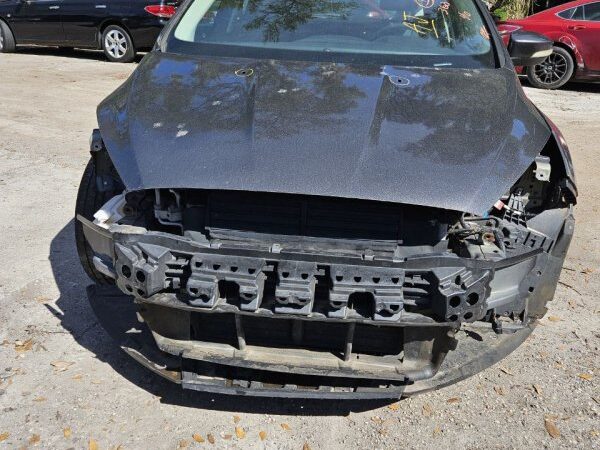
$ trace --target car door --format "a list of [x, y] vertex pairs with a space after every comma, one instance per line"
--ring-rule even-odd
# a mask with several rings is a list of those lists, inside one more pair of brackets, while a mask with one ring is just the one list
[[10, 20], [10, 23], [18, 43], [29, 43], [52, 44], [64, 42], [64, 35], [60, 15], [60, 10], [64, 0], [23, 0], [17, 6]]
[[66, 39], [75, 44], [85, 46], [96, 46], [98, 42], [98, 30], [101, 23], [108, 17], [112, 9], [111, 5], [115, 0], [64, 0], [64, 6], [61, 12], [61, 17]]
[[584, 53], [584, 59], [589, 70], [600, 71], [600, 1], [584, 4], [584, 20], [580, 22], [582, 27], [575, 31], [575, 32], [585, 48], [581, 51]]
[[563, 31], [572, 36], [576, 39], [578, 43], [577, 48], [583, 58], [587, 70], [594, 71], [600, 71], [600, 0], [583, 5], [581, 5], [574, 9], [576, 12], [570, 17], [563, 17], [567, 19], [563, 21]]

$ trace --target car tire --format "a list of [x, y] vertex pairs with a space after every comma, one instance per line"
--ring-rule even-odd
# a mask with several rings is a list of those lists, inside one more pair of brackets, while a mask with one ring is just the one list
[[16, 43], [12, 32], [6, 23], [0, 20], [0, 53], [10, 53], [16, 51]]
[[128, 63], [133, 61], [136, 55], [136, 51], [134, 47], [133, 42], [128, 32], [123, 28], [117, 25], [109, 25], [103, 32], [101, 38], [101, 46], [107, 58], [112, 62]]
[[77, 214], [91, 221], [94, 221], [94, 213], [98, 210], [113, 196], [114, 192], [100, 192], [97, 187], [95, 165], [91, 158], [86, 167], [82, 177], [77, 196], [75, 212], [75, 237], [77, 252], [82, 266], [87, 275], [98, 284], [114, 284], [114, 281], [97, 270], [93, 263], [94, 253], [88, 243], [84, 235], [82, 223], [77, 220]]
[[572, 56], [567, 50], [561, 47], [553, 46], [553, 53], [549, 56], [540, 64], [526, 68], [527, 78], [530, 84], [535, 87], [545, 89], [555, 89], [559, 88], [568, 82], [572, 78], [575, 68], [575, 64]]

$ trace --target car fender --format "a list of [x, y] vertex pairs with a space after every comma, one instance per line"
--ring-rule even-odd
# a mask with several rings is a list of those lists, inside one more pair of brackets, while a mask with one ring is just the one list
[[567, 47], [570, 49], [575, 57], [575, 61], [577, 65], [577, 68], [581, 70], [585, 68], [585, 64], [583, 56], [579, 50], [581, 43], [576, 37], [569, 33], [562, 31], [555, 31], [557, 32], [546, 33], [542, 33], [547, 37], [555, 42]]

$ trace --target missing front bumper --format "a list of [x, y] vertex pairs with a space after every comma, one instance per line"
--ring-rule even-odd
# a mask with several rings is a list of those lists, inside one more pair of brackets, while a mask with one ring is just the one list
[[[120, 289], [134, 296], [137, 313], [147, 323], [145, 350], [152, 349], [150, 357], [128, 345], [121, 345], [132, 356], [160, 374], [191, 389], [242, 394], [311, 397], [397, 397], [450, 384], [493, 364], [518, 346], [532, 330], [525, 315], [504, 330], [514, 334], [499, 334], [488, 324], [466, 325], [484, 317], [490, 311], [527, 311], [528, 304], [543, 305], [552, 296], [564, 254], [552, 255], [540, 247], [515, 257], [495, 261], [471, 260], [450, 256], [429, 256], [410, 260], [385, 262], [343, 257], [331, 257], [213, 248], [209, 244], [167, 234], [120, 226], [105, 230], [80, 217], [88, 244], [94, 249], [96, 268], [115, 278]], [[91, 290], [90, 298], [97, 313], [110, 310], [113, 303], [134, 305], [130, 296], [113, 291]], [[357, 294], [368, 294], [371, 307], [364, 309], [351, 299]], [[314, 301], [324, 278], [332, 280], [325, 292], [326, 301]]]

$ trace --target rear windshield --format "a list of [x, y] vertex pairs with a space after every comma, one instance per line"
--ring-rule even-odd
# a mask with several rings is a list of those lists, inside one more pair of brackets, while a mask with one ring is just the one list
[[174, 28], [167, 42], [168, 51], [209, 55], [296, 60], [321, 60], [394, 64], [412, 64], [429, 66], [474, 67], [494, 67], [495, 60], [488, 30], [473, 0], [195, 0], [190, 3]]

